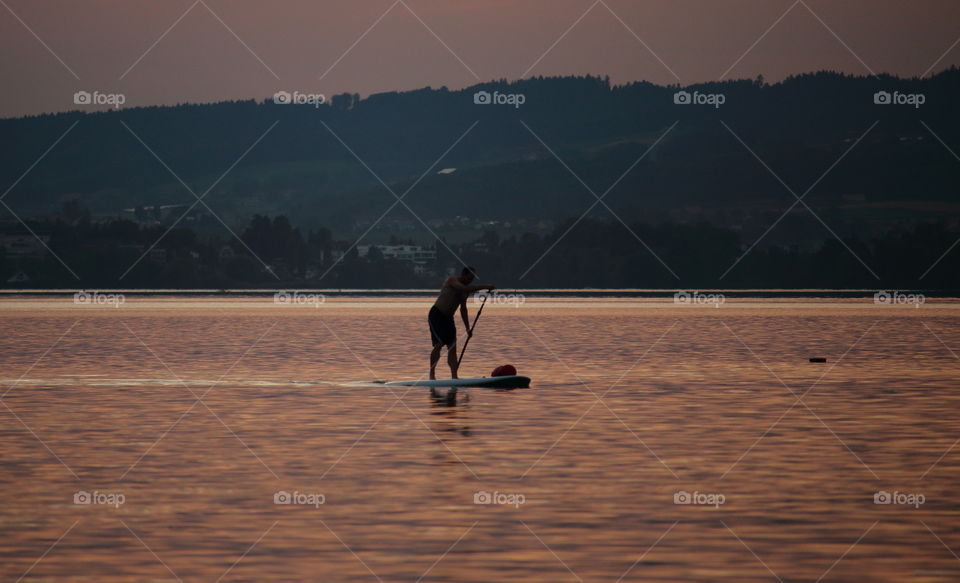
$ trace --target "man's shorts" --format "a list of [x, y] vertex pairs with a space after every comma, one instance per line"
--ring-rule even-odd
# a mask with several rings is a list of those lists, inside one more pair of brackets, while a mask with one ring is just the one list
[[439, 311], [436, 307], [432, 307], [429, 312], [428, 317], [429, 328], [431, 333], [431, 338], [432, 346], [442, 345], [449, 346], [456, 344], [457, 338], [453, 315], [446, 315]]

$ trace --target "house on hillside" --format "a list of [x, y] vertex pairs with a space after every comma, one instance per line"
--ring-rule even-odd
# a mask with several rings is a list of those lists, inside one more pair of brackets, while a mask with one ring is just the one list
[[166, 263], [168, 258], [168, 253], [166, 249], [162, 248], [152, 248], [148, 253], [149, 259], [155, 262], [160, 263]]
[[[436, 249], [431, 247], [425, 247], [417, 245], [378, 245], [377, 248], [385, 259], [412, 262], [424, 262], [436, 260]], [[372, 246], [370, 245], [357, 245], [358, 256], [362, 258], [367, 257]]]
[[27, 274], [22, 271], [18, 271], [7, 279], [6, 282], [16, 284], [29, 282], [31, 279]]
[[23, 257], [38, 257], [44, 255], [47, 251], [47, 246], [50, 240], [50, 235], [37, 233], [36, 235], [28, 232], [23, 233], [8, 233], [0, 234], [0, 246], [6, 250], [7, 255]]
[[218, 251], [218, 260], [222, 263], [227, 262], [235, 257], [235, 252], [233, 248], [229, 245], [222, 245]]
[[144, 206], [122, 209], [119, 218], [143, 224], [163, 224], [175, 221], [182, 217], [189, 222], [205, 216], [205, 212], [199, 205], [193, 206], [186, 204], [172, 204], [166, 205]]

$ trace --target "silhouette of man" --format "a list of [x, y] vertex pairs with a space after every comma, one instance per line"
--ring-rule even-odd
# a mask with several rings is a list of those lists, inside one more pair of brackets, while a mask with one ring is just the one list
[[453, 380], [458, 378], [457, 333], [453, 317], [458, 307], [469, 339], [472, 334], [466, 304], [469, 295], [480, 290], [495, 290], [495, 285], [471, 285], [476, 276], [475, 268], [466, 265], [458, 276], [451, 276], [446, 279], [434, 304], [429, 311], [428, 320], [432, 344], [429, 375], [430, 380], [436, 379], [436, 368], [443, 347], [446, 346], [448, 351], [448, 362]]

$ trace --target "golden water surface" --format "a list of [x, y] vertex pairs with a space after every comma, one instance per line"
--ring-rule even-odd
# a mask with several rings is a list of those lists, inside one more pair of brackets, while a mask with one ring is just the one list
[[434, 398], [423, 388], [390, 389], [369, 381], [421, 378], [426, 372], [428, 298], [329, 298], [317, 305], [276, 304], [271, 298], [127, 297], [122, 306], [76, 305], [70, 297], [0, 299], [0, 483], [0, 577], [5, 581], [318, 581], [852, 581], [960, 581], [960, 386], [960, 302], [930, 299], [919, 308], [877, 306], [866, 300], [729, 300], [719, 307], [677, 306], [664, 300], [530, 299], [520, 306], [487, 306], [465, 356], [463, 376], [481, 376], [508, 362], [534, 380], [528, 391], [461, 390], [455, 399]]

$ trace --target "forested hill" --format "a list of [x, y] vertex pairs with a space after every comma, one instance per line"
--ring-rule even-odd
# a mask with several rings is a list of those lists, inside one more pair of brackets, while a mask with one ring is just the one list
[[[925, 79], [858, 77], [826, 72], [800, 75], [772, 85], [754, 79], [680, 87], [635, 83], [617, 87], [598, 77], [538, 78], [514, 82], [490, 82], [454, 92], [445, 88], [378, 94], [362, 99], [350, 94], [331, 96], [324, 106], [277, 104], [272, 100], [126, 109], [97, 113], [76, 112], [0, 120], [0, 183], [15, 186], [4, 200], [25, 216], [55, 211], [69, 195], [97, 214], [143, 205], [193, 202], [193, 197], [155, 156], [200, 194], [236, 163], [206, 199], [221, 214], [239, 219], [258, 211], [288, 213], [301, 223], [350, 225], [370, 214], [374, 219], [392, 199], [370, 170], [401, 193], [452, 148], [408, 199], [426, 216], [541, 216], [557, 220], [578, 215], [594, 198], [553, 157], [558, 156], [599, 195], [672, 126], [662, 142], [613, 191], [609, 199], [628, 218], [645, 218], [651, 209], [680, 202], [722, 205], [760, 200], [792, 201], [780, 180], [801, 194], [841, 157], [845, 159], [811, 192], [811, 200], [841, 201], [844, 195], [869, 204], [910, 200], [956, 203], [960, 163], [949, 152], [960, 150], [960, 70], [954, 68]], [[475, 103], [478, 92], [522, 97], [523, 103]], [[17, 184], [18, 178], [74, 123], [73, 129]], [[676, 103], [681, 90], [708, 103]], [[877, 94], [914, 101], [902, 103], [877, 103]], [[458, 168], [452, 175], [435, 175], [442, 168]], [[843, 153], [866, 134], [846, 157]], [[776, 179], [757, 158], [777, 174]]]

